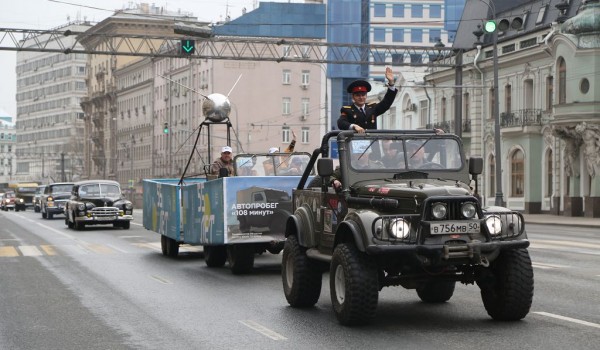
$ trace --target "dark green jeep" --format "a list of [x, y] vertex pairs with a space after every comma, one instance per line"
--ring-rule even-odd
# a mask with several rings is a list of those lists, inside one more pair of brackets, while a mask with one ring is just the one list
[[[477, 192], [477, 175], [481, 174], [483, 163], [481, 158], [465, 159], [461, 141], [457, 136], [449, 134], [438, 135], [431, 131], [393, 131], [379, 130], [360, 134], [349, 131], [333, 131], [324, 136], [321, 147], [314, 151], [306, 171], [293, 195], [293, 212], [286, 224], [286, 241], [283, 254], [282, 271], [283, 288], [288, 303], [294, 307], [309, 307], [317, 303], [321, 290], [322, 272], [329, 270], [331, 297], [334, 311], [340, 323], [347, 325], [366, 323], [374, 318], [378, 301], [378, 293], [383, 287], [399, 285], [407, 289], [415, 289], [422, 302], [439, 303], [448, 301], [453, 295], [456, 282], [478, 285], [487, 313], [495, 320], [520, 320], [528, 314], [533, 298], [533, 274], [523, 216], [519, 213], [502, 207], [482, 208]], [[333, 159], [328, 158], [330, 140], [336, 142], [339, 150], [339, 166], [334, 172]], [[316, 164], [319, 176], [306, 189], [307, 174]]]

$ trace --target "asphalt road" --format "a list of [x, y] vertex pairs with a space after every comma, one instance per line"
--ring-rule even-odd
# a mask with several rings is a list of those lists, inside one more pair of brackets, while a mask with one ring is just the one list
[[490, 320], [482, 304], [478, 287], [458, 285], [452, 300], [441, 305], [429, 305], [421, 302], [414, 291], [396, 287], [384, 288], [380, 294], [377, 317], [371, 325], [354, 328], [339, 326], [332, 311], [329, 294], [329, 274], [324, 274], [321, 297], [316, 307], [303, 310], [289, 308], [283, 295], [280, 273], [281, 255], [266, 254], [256, 258], [254, 273], [243, 276], [232, 275], [228, 268], [207, 268], [199, 247], [183, 247], [179, 259], [169, 259], [161, 255], [159, 235], [143, 229], [139, 215], [129, 231], [100, 225], [79, 232], [67, 229], [61, 216], [44, 221], [39, 213], [28, 212], [0, 212], [0, 349], [352, 349], [434, 349], [526, 348], [531, 349], [594, 349], [600, 342], [600, 234], [597, 229], [560, 227], [555, 225], [528, 225], [535, 276], [535, 296], [531, 312], [523, 321], [507, 323]]

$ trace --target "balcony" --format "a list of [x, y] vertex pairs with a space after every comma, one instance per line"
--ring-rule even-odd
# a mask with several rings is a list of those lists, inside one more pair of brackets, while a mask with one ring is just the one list
[[532, 126], [541, 126], [542, 124], [541, 120], [542, 114], [542, 109], [523, 109], [521, 110], [517, 110], [508, 113], [504, 112], [500, 114], [500, 124], [501, 128], [519, 127]]

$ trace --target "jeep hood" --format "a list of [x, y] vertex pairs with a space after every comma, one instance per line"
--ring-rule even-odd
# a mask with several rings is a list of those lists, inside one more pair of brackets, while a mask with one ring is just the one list
[[429, 179], [416, 179], [414, 180], [388, 181], [372, 181], [359, 183], [352, 186], [353, 192], [358, 196], [372, 196], [394, 198], [408, 197], [455, 196], [471, 195], [470, 189], [465, 184], [454, 181], [448, 181]]

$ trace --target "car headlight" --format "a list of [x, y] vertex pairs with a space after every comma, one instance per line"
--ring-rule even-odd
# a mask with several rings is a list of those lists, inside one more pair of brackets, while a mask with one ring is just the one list
[[502, 223], [500, 217], [496, 215], [491, 215], [486, 218], [485, 221], [487, 228], [490, 234], [494, 236], [500, 234], [502, 231]]
[[392, 221], [388, 227], [388, 229], [390, 236], [400, 239], [405, 239], [409, 237], [410, 233], [410, 225], [406, 220], [402, 219], [396, 219]]
[[467, 219], [471, 219], [475, 216], [477, 212], [475, 204], [471, 202], [466, 202], [468, 203], [463, 203], [461, 207], [461, 213], [463, 217]]
[[447, 208], [445, 203], [434, 203], [432, 206], [432, 214], [434, 218], [439, 220], [445, 218], [447, 213]]
[[132, 203], [126, 203], [125, 205], [125, 209], [128, 210], [134, 209], [133, 208], [133, 207]]
[[85, 204], [81, 203], [77, 205], [77, 209], [80, 211], [84, 211], [85, 209]]
[[506, 217], [507, 227], [507, 231], [508, 229], [511, 233], [512, 231], [512, 235], [516, 235], [520, 233], [521, 231], [522, 225], [522, 221], [520, 216], [516, 214], [512, 214]]
[[25, 202], [24, 201], [24, 200], [20, 198], [19, 201], [21, 203]]
[[52, 197], [48, 197], [47, 200], [48, 201], [53, 201], [53, 198]]

